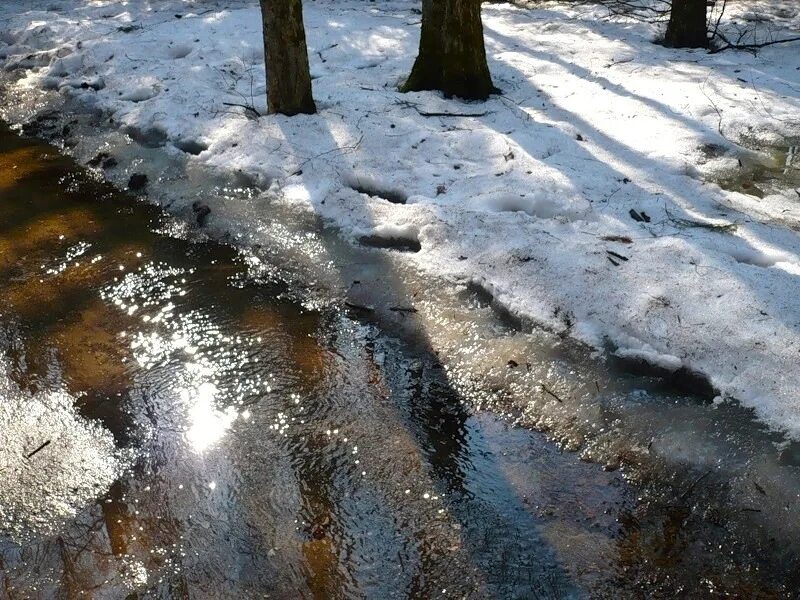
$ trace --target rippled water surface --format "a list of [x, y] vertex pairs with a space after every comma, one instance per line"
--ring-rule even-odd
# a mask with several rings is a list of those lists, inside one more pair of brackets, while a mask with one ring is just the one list
[[[311, 310], [281, 278], [253, 277], [253, 260], [172, 221], [156, 210], [102, 183], [48, 146], [0, 130], [0, 438], [0, 598], [533, 598], [743, 595], [781, 598], [795, 593], [798, 465], [795, 449], [765, 431], [743, 438], [739, 431], [750, 422], [735, 408], [712, 409], [707, 402], [657, 378], [615, 370], [571, 346], [556, 346], [550, 334], [512, 335], [516, 324], [492, 310], [491, 300], [472, 288], [415, 313], [395, 304], [388, 335], [369, 306], [376, 298], [351, 292], [346, 307]], [[568, 446], [583, 438], [606, 470], [511, 422], [553, 428]], [[378, 261], [342, 270], [342, 279], [365, 279], [391, 263]], [[417, 334], [425, 314], [440, 324], [436, 343]], [[615, 469], [638, 460], [636, 489]], [[470, 364], [471, 355], [498, 359], [492, 369]], [[446, 304], [456, 300], [471, 318], [458, 320]], [[441, 346], [457, 359], [449, 363], [436, 353]], [[602, 400], [576, 404], [591, 393]], [[533, 391], [527, 378], [545, 381]]]

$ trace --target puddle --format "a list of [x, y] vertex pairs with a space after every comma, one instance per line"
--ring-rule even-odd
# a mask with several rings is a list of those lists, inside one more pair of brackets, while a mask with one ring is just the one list
[[[70, 497], [70, 509], [41, 527], [12, 496], [2, 495], [23, 525], [0, 536], [0, 586], [10, 598], [79, 596], [142, 597], [417, 598], [563, 598], [741, 594], [788, 595], [798, 586], [799, 478], [795, 448], [761, 427], [736, 404], [713, 404], [660, 377], [602, 360], [581, 346], [520, 321], [475, 287], [435, 284], [402, 264], [401, 253], [348, 244], [308, 215], [289, 214], [279, 204], [266, 216], [261, 246], [249, 253], [209, 241], [200, 231], [214, 227], [214, 213], [195, 231], [85, 173], [51, 147], [1, 130], [0, 139], [0, 343], [10, 384], [23, 403], [56, 392], [72, 399], [77, 414], [64, 426], [76, 432], [90, 428], [129, 459], [124, 473], [94, 478], [98, 492]], [[186, 184], [181, 200], [187, 211], [215, 186], [198, 187], [201, 174], [179, 177], [169, 164], [162, 173], [149, 173], [148, 194]], [[246, 212], [249, 191], [221, 186], [214, 191]], [[5, 484], [24, 495], [28, 481], [12, 476]], [[113, 148], [124, 183], [127, 156]], [[556, 444], [526, 427], [549, 431]]]
[[728, 156], [723, 149], [712, 145], [701, 149], [708, 158], [719, 160], [724, 156], [729, 164], [720, 169], [720, 173], [711, 179], [724, 189], [741, 193], [760, 198], [773, 194], [785, 194], [797, 189], [797, 195], [792, 198], [800, 204], [800, 139], [794, 139], [781, 146], [765, 148], [761, 148], [756, 152], [743, 153], [739, 156]]

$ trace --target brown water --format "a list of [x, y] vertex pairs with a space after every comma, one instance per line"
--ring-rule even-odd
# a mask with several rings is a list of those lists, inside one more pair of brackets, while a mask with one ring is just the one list
[[[472, 409], [449, 379], [436, 354], [420, 343], [409, 343], [336, 309], [305, 310], [285, 283], [253, 280], [247, 260], [230, 247], [210, 242], [151, 207], [109, 187], [48, 146], [1, 130], [0, 138], [0, 368], [8, 374], [0, 383], [0, 442], [0, 526], [0, 598], [510, 598], [719, 596], [790, 597], [796, 547], [782, 539], [780, 551], [764, 551], [772, 528], [754, 523], [750, 540], [725, 519], [728, 504], [697, 510], [692, 497], [728, 472], [659, 483], [659, 492], [631, 489], [620, 475], [561, 451], [542, 436]], [[702, 414], [691, 398], [665, 396], [656, 414]], [[568, 352], [554, 362], [532, 367], [573, 373]], [[632, 403], [644, 422], [653, 423], [640, 393]], [[630, 380], [618, 389], [643, 390], [645, 380]], [[795, 506], [786, 505], [785, 523], [796, 517]], [[729, 462], [743, 453], [728, 449]], [[478, 297], [472, 311], [487, 307]], [[748, 499], [745, 509], [760, 512]]]

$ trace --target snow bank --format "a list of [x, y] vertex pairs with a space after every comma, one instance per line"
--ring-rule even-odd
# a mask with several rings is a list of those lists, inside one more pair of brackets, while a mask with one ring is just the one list
[[[484, 6], [487, 47], [495, 83], [505, 94], [480, 105], [446, 100], [433, 93], [399, 94], [396, 86], [410, 70], [420, 32], [416, 3], [309, 2], [305, 7], [317, 116], [255, 117], [266, 110], [259, 15], [254, 3], [168, 1], [157, 3], [69, 2], [5, 2], [0, 47], [6, 70], [20, 76], [13, 85], [34, 103], [45, 89], [57, 90], [142, 144], [186, 154], [200, 165], [241, 172], [292, 202], [317, 212], [353, 238], [414, 239], [420, 249], [402, 256], [432, 274], [479, 283], [505, 305], [545, 325], [626, 357], [704, 373], [723, 396], [736, 398], [770, 424], [800, 438], [800, 289], [800, 203], [794, 189], [772, 190], [763, 197], [724, 190], [708, 181], [738, 173], [748, 156], [768, 160], [768, 146], [787, 147], [800, 137], [800, 55], [797, 44], [767, 48], [757, 55], [669, 49], [651, 43], [659, 31], [653, 25], [609, 19], [601, 8], [543, 3], [530, 10], [504, 5]], [[259, 239], [259, 229], [208, 198], [216, 225]], [[747, 20], [749, 12], [776, 3], [731, 2], [731, 19]], [[800, 27], [797, 6], [781, 4], [780, 27]], [[252, 211], [267, 201], [255, 196]]]

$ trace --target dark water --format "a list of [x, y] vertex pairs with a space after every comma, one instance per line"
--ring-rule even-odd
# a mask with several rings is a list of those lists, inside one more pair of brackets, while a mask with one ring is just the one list
[[678, 481], [671, 502], [658, 501], [627, 485], [621, 475], [562, 452], [540, 434], [511, 426], [488, 413], [474, 413], [449, 381], [435, 353], [402, 341], [338, 310], [304, 310], [283, 283], [253, 282], [246, 260], [231, 248], [208, 241], [150, 207], [105, 185], [48, 146], [0, 129], [0, 348], [7, 377], [0, 387], [0, 401], [18, 411], [0, 412], [0, 523], [0, 598], [495, 598], [792, 596], [792, 546], [761, 562], [740, 536], [737, 547], [723, 547], [729, 533], [713, 514], [698, 516], [689, 499], [704, 483]]

